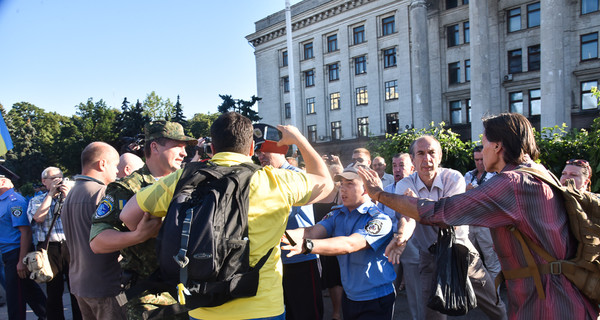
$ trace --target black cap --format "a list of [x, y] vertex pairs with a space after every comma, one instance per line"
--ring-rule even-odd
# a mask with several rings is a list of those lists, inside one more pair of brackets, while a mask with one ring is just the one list
[[20, 177], [2, 165], [0, 165], [0, 178], [6, 178], [12, 180], [18, 180]]

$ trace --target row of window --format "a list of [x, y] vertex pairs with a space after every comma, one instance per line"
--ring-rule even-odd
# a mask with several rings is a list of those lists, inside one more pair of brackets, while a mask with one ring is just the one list
[[507, 30], [509, 33], [521, 30], [527, 28], [531, 28], [539, 26], [541, 21], [540, 12], [540, 2], [536, 2], [526, 6], [526, 15], [527, 19], [525, 28], [522, 24], [521, 11], [521, 7], [514, 8], [507, 11]]
[[[384, 36], [395, 33], [395, 16], [392, 15], [381, 19], [381, 35]], [[365, 31], [365, 25], [361, 25], [352, 28], [352, 45], [355, 45], [363, 43], [367, 41]], [[339, 50], [338, 43], [338, 34], [333, 34], [326, 37], [327, 54], [328, 53], [334, 52]], [[302, 60], [308, 60], [314, 58], [314, 48], [312, 40], [311, 42], [302, 43]], [[287, 51], [282, 51], [282, 66], [288, 66], [288, 55]]]
[[[508, 111], [517, 113], [524, 114], [525, 101], [527, 102], [528, 112], [528, 116], [541, 115], [541, 90], [538, 88], [522, 91], [508, 92]], [[452, 124], [459, 124], [463, 123], [463, 110], [466, 110], [466, 119], [467, 123], [471, 123], [471, 102], [470, 98], [465, 100], [457, 100], [449, 101], [450, 120]], [[598, 99], [592, 94], [591, 87], [598, 87], [598, 80], [582, 81], [581, 84], [581, 95], [580, 100], [581, 106], [581, 110], [590, 110], [598, 108]]]
[[[449, 84], [457, 84], [462, 82], [461, 79], [461, 66], [460, 62], [454, 62], [448, 64], [448, 78]], [[470, 60], [465, 60], [464, 63], [464, 82], [468, 82], [471, 80], [470, 77]]]
[[[523, 72], [522, 59], [522, 49], [516, 49], [514, 50], [508, 51], [508, 73], [510, 74]], [[533, 71], [540, 70], [541, 52], [539, 44], [527, 48], [527, 71]]]
[[[398, 89], [398, 82], [399, 81], [395, 80], [384, 82], [385, 92], [384, 96], [386, 101], [395, 100], [399, 98]], [[368, 105], [368, 92], [366, 86], [362, 87], [355, 88], [356, 106]], [[340, 101], [340, 95], [339, 91], [334, 93], [330, 93], [329, 98], [329, 102], [330, 110], [338, 110], [341, 108]], [[315, 98], [311, 97], [306, 99], [307, 114], [312, 114], [316, 113]], [[291, 118], [291, 113], [286, 112], [286, 118]], [[284, 86], [287, 84], [284, 82]]]
[[[390, 113], [386, 114], [386, 133], [393, 134], [398, 133], [399, 127], [398, 112], [394, 113]], [[361, 117], [357, 119], [357, 129], [358, 137], [368, 137], [369, 133], [369, 117]], [[342, 136], [342, 130], [341, 121], [334, 121], [330, 123], [331, 140], [341, 140]], [[308, 125], [307, 128], [307, 136], [310, 142], [317, 142], [318, 135], [317, 134], [317, 125]]]

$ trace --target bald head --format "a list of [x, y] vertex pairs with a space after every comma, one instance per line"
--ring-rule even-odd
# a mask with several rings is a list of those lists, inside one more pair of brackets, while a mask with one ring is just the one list
[[116, 149], [108, 144], [103, 142], [93, 142], [84, 148], [81, 155], [82, 173], [83, 174], [99, 180], [107, 184], [115, 180], [117, 172], [117, 166], [119, 162], [119, 155]]
[[143, 160], [138, 156], [132, 153], [127, 152], [121, 155], [119, 160], [117, 176], [119, 179], [127, 176], [144, 166]]

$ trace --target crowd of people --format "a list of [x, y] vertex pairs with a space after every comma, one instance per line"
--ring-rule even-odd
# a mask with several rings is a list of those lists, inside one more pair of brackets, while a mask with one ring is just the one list
[[[6, 291], [9, 319], [24, 319], [27, 303], [39, 319], [64, 319], [63, 295], [66, 282], [70, 294], [72, 319], [323, 319], [323, 290], [327, 289], [332, 308], [332, 319], [393, 319], [397, 290], [405, 290], [409, 308], [406, 319], [443, 319], [447, 316], [426, 306], [436, 274], [436, 258], [430, 249], [436, 245], [439, 229], [452, 226], [457, 242], [467, 247], [470, 262], [467, 272], [481, 310], [491, 319], [598, 319], [600, 310], [561, 273], [542, 273], [543, 295], [537, 290], [532, 277], [503, 279], [508, 293], [507, 306], [498, 296], [493, 279], [502, 279], [504, 271], [527, 266], [517, 241], [507, 227], [515, 228], [558, 259], [573, 258], [578, 245], [570, 233], [563, 201], [548, 184], [517, 168], [530, 167], [545, 169], [534, 162], [539, 156], [529, 121], [519, 114], [503, 114], [485, 119], [482, 144], [472, 150], [474, 169], [463, 174], [454, 169], [441, 167], [442, 147], [434, 136], [419, 136], [405, 153], [398, 153], [391, 158], [392, 174], [386, 173], [387, 164], [382, 156], [371, 157], [369, 150], [356, 147], [348, 164], [334, 154], [319, 155], [295, 126], [279, 126], [280, 137], [276, 149], [259, 139], [250, 120], [234, 111], [220, 115], [211, 126], [210, 163], [221, 167], [253, 162], [262, 165], [249, 179], [248, 229], [250, 265], [255, 266], [262, 257], [267, 257], [259, 272], [258, 288], [255, 296], [234, 299], [218, 306], [185, 310], [173, 294], [136, 288], [151, 280], [159, 266], [156, 250], [156, 238], [183, 172], [184, 160], [201, 161], [200, 148], [189, 158], [185, 148], [205, 142], [185, 135], [181, 124], [159, 120], [145, 126], [144, 160], [131, 153], [121, 153], [105, 142], [92, 142], [81, 152], [81, 173], [68, 182], [59, 168], [50, 166], [41, 172], [41, 186], [45, 188], [28, 201], [15, 190], [12, 182], [17, 176], [0, 166], [0, 251], [4, 265], [4, 277], [0, 279]], [[30, 278], [22, 258], [35, 248], [46, 248], [54, 276], [45, 286], [46, 292]], [[574, 183], [581, 192], [590, 192], [591, 167], [585, 159], [568, 160], [560, 178], [562, 184]], [[295, 145], [303, 158], [286, 157], [287, 145]], [[545, 259], [534, 254], [536, 263], [543, 265]]]

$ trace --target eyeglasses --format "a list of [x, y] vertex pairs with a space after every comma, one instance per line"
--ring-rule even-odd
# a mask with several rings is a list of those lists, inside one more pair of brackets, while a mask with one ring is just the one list
[[353, 158], [352, 161], [353, 164], [356, 164], [358, 162], [360, 164], [361, 164], [366, 161], [362, 158]]
[[567, 165], [572, 165], [584, 168], [590, 168], [589, 162], [587, 160], [579, 159], [571, 159], [566, 162]]

